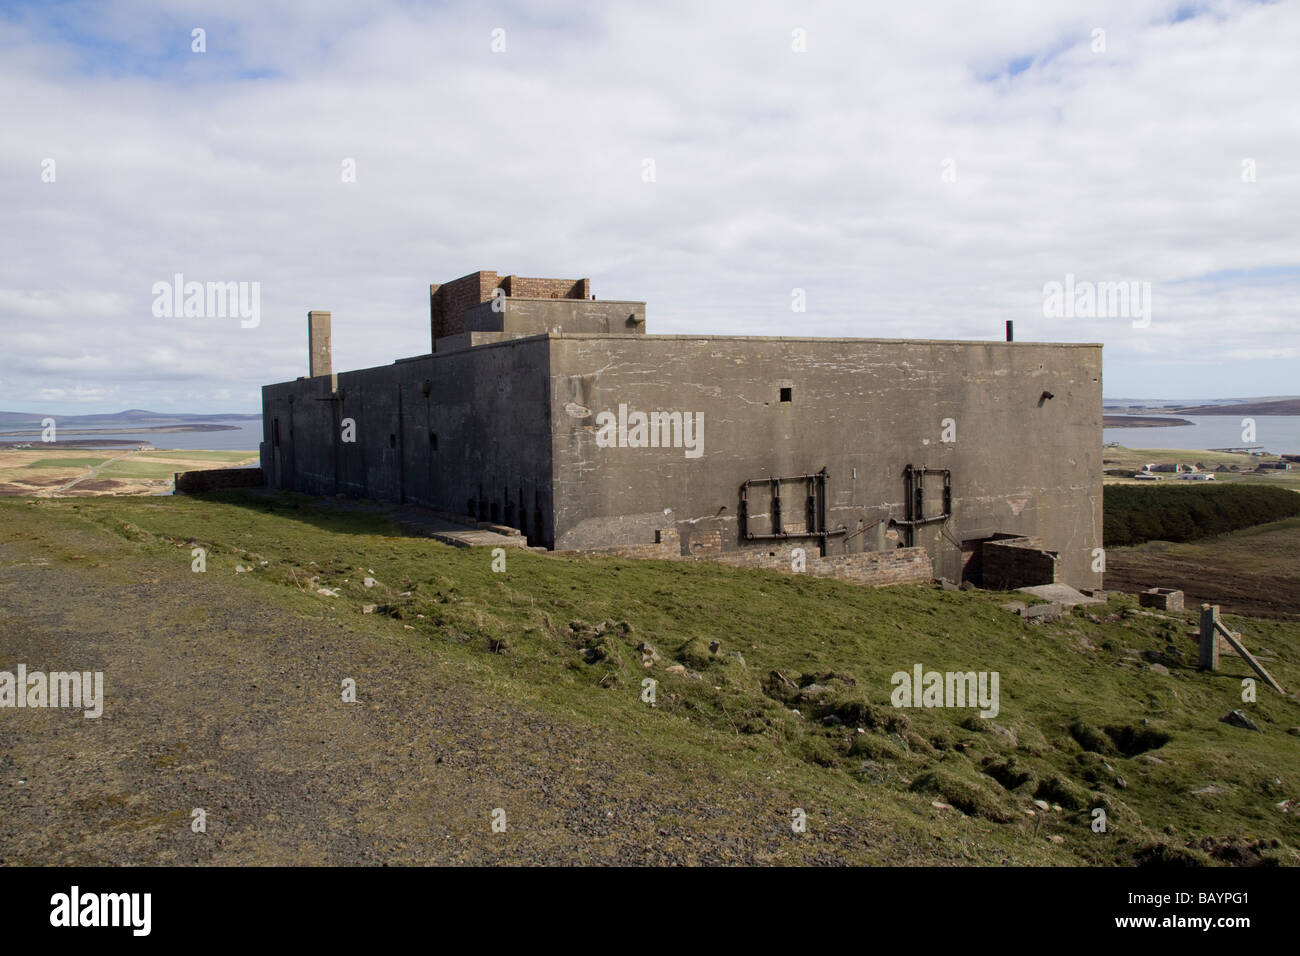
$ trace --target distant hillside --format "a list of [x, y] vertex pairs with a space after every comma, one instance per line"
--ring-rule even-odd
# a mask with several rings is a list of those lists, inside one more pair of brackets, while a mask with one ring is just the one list
[[1181, 418], [1164, 416], [1123, 415], [1116, 415], [1104, 414], [1103, 419], [1103, 427], [1107, 428], [1126, 427], [1157, 427], [1191, 425], [1194, 423]]
[[1293, 398], [1283, 400], [1254, 402], [1226, 405], [1205, 405], [1181, 407], [1172, 407], [1167, 410], [1183, 414], [1208, 416], [1221, 415], [1238, 415], [1243, 414], [1264, 416], [1277, 415], [1300, 416], [1300, 399]]
[[1300, 401], [1300, 395], [1278, 395], [1274, 396], [1247, 396], [1228, 398], [1212, 398], [1186, 399], [1179, 401], [1164, 399], [1145, 399], [1110, 397], [1103, 397], [1103, 411], [1119, 413], [1194, 413], [1206, 415], [1234, 414], [1244, 409], [1269, 406], [1270, 410], [1252, 412], [1260, 415], [1299, 414], [1295, 411], [1277, 410], [1285, 408], [1288, 403], [1294, 408]]
[[[170, 423], [183, 422], [190, 423], [232, 420], [256, 420], [262, 416], [255, 414], [233, 414], [229, 413], [203, 414], [163, 413], [139, 409], [131, 409], [119, 413], [80, 415], [53, 415], [59, 425], [139, 425], [151, 423]], [[44, 414], [25, 412], [0, 411], [0, 425], [26, 425], [40, 427]]]

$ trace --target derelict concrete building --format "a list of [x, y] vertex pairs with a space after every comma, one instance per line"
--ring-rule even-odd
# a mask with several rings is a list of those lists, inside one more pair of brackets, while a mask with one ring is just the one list
[[[784, 563], [795, 546], [824, 561], [827, 572], [878, 581], [933, 575], [999, 586], [1064, 581], [1079, 586], [1099, 586], [1094, 553], [1102, 538], [1101, 345], [1094, 344], [678, 335], [647, 335], [644, 302], [592, 300], [588, 280], [531, 279], [478, 272], [430, 290], [432, 352], [378, 367], [335, 374], [330, 366], [328, 313], [311, 312], [311, 376], [264, 387], [262, 465], [267, 484], [282, 489], [411, 503], [521, 530], [536, 547], [665, 555], [710, 555], [739, 564]], [[902, 574], [891, 552], [915, 558]]]

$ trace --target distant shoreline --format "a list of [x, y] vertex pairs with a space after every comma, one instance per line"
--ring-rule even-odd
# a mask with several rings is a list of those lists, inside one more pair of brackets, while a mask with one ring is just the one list
[[[100, 434], [169, 433], [188, 432], [204, 432], [230, 430], [239, 430], [239, 426], [204, 423], [191, 423], [169, 425], [86, 428], [65, 427], [57, 429], [56, 434], [61, 433], [74, 436], [91, 437]], [[13, 438], [17, 439], [43, 435], [43, 429], [36, 428], [27, 430], [0, 431], [0, 439]], [[133, 444], [138, 443], [127, 440], [120, 443]], [[105, 442], [113, 440], [104, 438]]]
[[1189, 426], [1195, 424], [1182, 418], [1135, 415], [1131, 416], [1109, 415], [1103, 414], [1103, 428], [1135, 428], [1152, 427]]

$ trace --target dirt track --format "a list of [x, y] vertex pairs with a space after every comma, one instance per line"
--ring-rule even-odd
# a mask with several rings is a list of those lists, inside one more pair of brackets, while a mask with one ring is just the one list
[[1218, 603], [1225, 612], [1292, 620], [1300, 619], [1300, 523], [1294, 520], [1258, 529], [1250, 529], [1203, 542], [1176, 545], [1158, 542], [1133, 548], [1108, 549], [1105, 588], [1135, 592], [1155, 586], [1184, 590], [1187, 608], [1203, 603]]

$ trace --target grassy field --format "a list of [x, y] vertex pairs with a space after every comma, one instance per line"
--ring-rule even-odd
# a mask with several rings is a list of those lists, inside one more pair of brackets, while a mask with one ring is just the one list
[[170, 489], [175, 472], [206, 468], [245, 465], [256, 461], [256, 451], [159, 450], [140, 452], [132, 450], [91, 450], [61, 445], [26, 449], [0, 448], [0, 495], [65, 495], [112, 494], [153, 495]]
[[47, 456], [38, 455], [24, 465], [18, 466], [29, 470], [70, 469], [78, 470], [98, 466], [110, 459], [103, 455], [74, 457], [51, 454]]
[[[624, 739], [629, 762], [693, 766], [759, 791], [779, 784], [837, 819], [870, 819], [898, 835], [898, 846], [845, 848], [849, 858], [864, 862], [936, 862], [938, 845], [961, 846], [960, 862], [1129, 864], [1147, 862], [1300, 863], [1300, 831], [1292, 803], [1299, 795], [1300, 705], [1263, 687], [1252, 704], [1241, 701], [1245, 663], [1228, 657], [1217, 674], [1196, 672], [1195, 615], [1142, 611], [1125, 595], [1050, 623], [1032, 624], [1003, 608], [1007, 594], [914, 587], [866, 589], [839, 582], [683, 562], [646, 562], [539, 555], [510, 549], [505, 572], [494, 572], [488, 551], [455, 549], [401, 533], [372, 514], [315, 507], [307, 498], [233, 493], [207, 498], [0, 501], [0, 525], [50, 539], [86, 528], [125, 547], [117, 573], [166, 561], [188, 566], [192, 546], [207, 548], [207, 569], [258, 605], [270, 604], [310, 619], [369, 630], [376, 641], [397, 639], [436, 666], [452, 665], [459, 681], [498, 708], [541, 710]], [[999, 714], [984, 720], [974, 708], [893, 708], [891, 674], [924, 670], [999, 673]], [[1300, 687], [1300, 622], [1227, 617], [1286, 688]], [[1218, 719], [1240, 707], [1263, 731], [1240, 730]], [[646, 678], [657, 681], [654, 707], [642, 698]], [[1106, 832], [1091, 829], [1097, 808], [1106, 811]], [[178, 620], [188, 611], [184, 593], [175, 595]], [[1280, 530], [1300, 542], [1300, 528]]]
[[[1214, 472], [1216, 482], [1236, 482], [1263, 483], [1271, 486], [1284, 487], [1300, 492], [1300, 471], [1274, 471], [1263, 473], [1254, 472], [1260, 460], [1249, 455], [1198, 450], [1170, 449], [1136, 449], [1124, 447], [1103, 448], [1103, 467], [1104, 471], [1141, 470], [1147, 463], [1163, 463], [1205, 466], [1212, 471], [1219, 466], [1236, 466], [1240, 471]], [[1151, 484], [1147, 481], [1139, 482], [1130, 478], [1107, 474], [1104, 481], [1108, 484]], [[1181, 482], [1176, 474], [1164, 474], [1164, 480]], [[1268, 460], [1276, 460], [1276, 456], [1268, 456]]]

